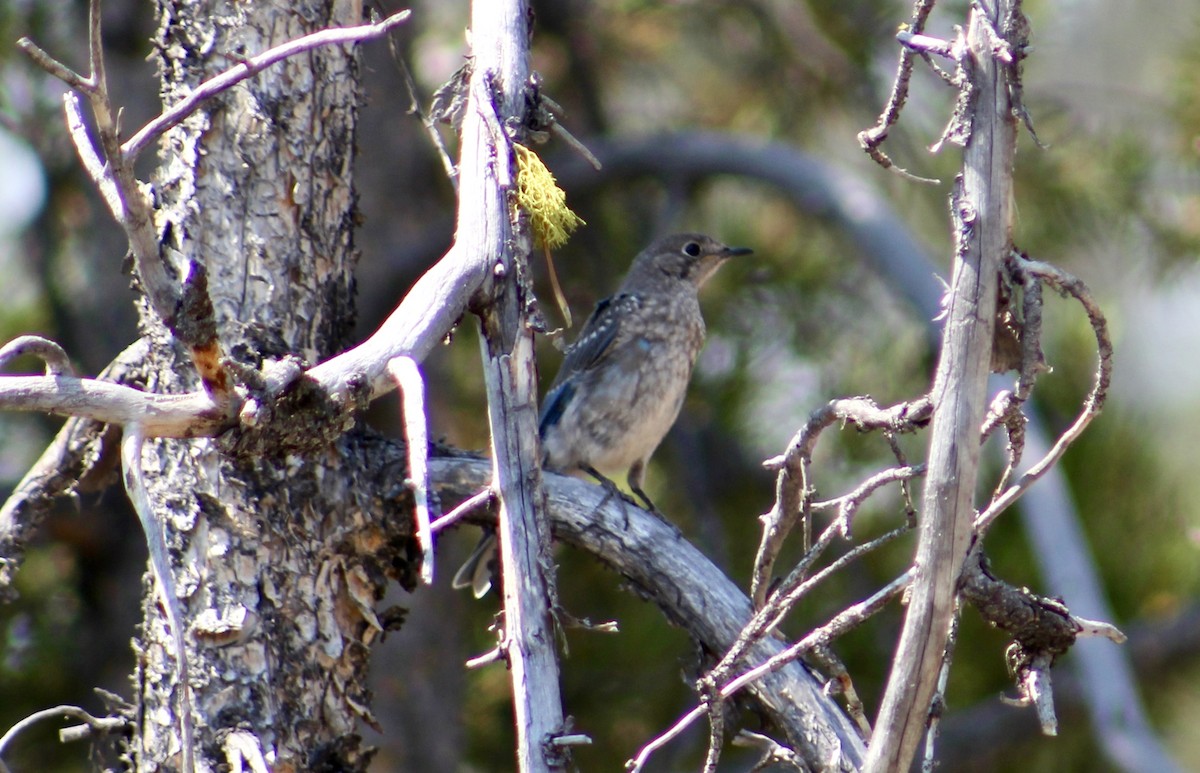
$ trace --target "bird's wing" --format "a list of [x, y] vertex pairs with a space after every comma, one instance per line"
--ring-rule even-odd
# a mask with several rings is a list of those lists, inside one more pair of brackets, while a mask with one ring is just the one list
[[621, 320], [641, 306], [641, 300], [636, 294], [622, 293], [600, 301], [585, 324], [578, 339], [567, 351], [563, 362], [544, 399], [539, 420], [539, 430], [544, 434], [547, 427], [552, 426], [558, 422], [575, 392], [576, 386], [573, 377], [599, 365], [614, 348], [621, 338]]
[[556, 386], [577, 373], [592, 369], [604, 360], [621, 337], [622, 320], [642, 306], [641, 297], [631, 293], [622, 293], [600, 301], [585, 324], [577, 340], [567, 351], [563, 362], [551, 388]]

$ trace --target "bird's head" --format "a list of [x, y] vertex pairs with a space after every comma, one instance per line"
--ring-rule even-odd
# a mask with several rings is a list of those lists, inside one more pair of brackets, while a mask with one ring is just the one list
[[725, 261], [732, 257], [753, 253], [751, 249], [728, 246], [705, 235], [690, 233], [662, 237], [651, 244], [636, 257], [628, 277], [640, 276], [644, 281], [658, 282], [664, 279], [688, 282], [696, 288], [701, 287]]

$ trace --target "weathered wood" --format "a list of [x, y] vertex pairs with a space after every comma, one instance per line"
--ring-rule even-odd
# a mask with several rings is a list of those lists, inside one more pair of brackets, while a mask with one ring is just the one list
[[[721, 653], [729, 650], [753, 614], [749, 598], [736, 584], [671, 525], [610, 494], [601, 486], [571, 477], [546, 474], [548, 508], [556, 538], [587, 551], [619, 573], [661, 608], [668, 619], [683, 629], [708, 652]], [[744, 688], [813, 770], [844, 771], [858, 770], [866, 751], [851, 721], [812, 673], [798, 660]], [[490, 465], [484, 460], [435, 458], [430, 460], [431, 485], [448, 506], [471, 496], [489, 479]], [[755, 666], [784, 650], [788, 643], [771, 635], [754, 646], [746, 662]], [[628, 739], [631, 745], [649, 739]]]
[[979, 432], [985, 412], [998, 279], [1001, 262], [1011, 248], [1012, 170], [1017, 122], [1009, 101], [1009, 71], [998, 58], [1006, 55], [997, 32], [1014, 11], [1015, 1], [1001, 0], [989, 10], [977, 5], [972, 9], [966, 39], [968, 50], [963, 67], [970, 92], [965, 112], [957, 117], [969, 132], [964, 155], [964, 170], [952, 198], [956, 249], [942, 348], [932, 393], [934, 404], [927, 479], [923, 495], [916, 562], [917, 570], [900, 639], [864, 769], [876, 773], [907, 770], [925, 729], [954, 611], [956, 587], [971, 536], [980, 449]]
[[503, 127], [521, 125], [529, 73], [529, 18], [524, 0], [480, 0], [471, 4], [473, 71], [462, 130], [456, 246], [466, 254], [486, 256], [494, 277], [476, 302], [481, 322], [481, 340], [493, 461], [493, 487], [499, 496], [499, 545], [504, 605], [504, 632], [500, 646], [511, 673], [517, 745], [517, 769], [527, 773], [566, 769], [568, 758], [549, 742], [564, 731], [555, 637], [549, 615], [553, 567], [547, 555], [551, 538], [543, 510], [538, 460], [537, 375], [532, 332], [525, 315], [526, 303], [519, 277], [530, 244], [527, 229], [519, 228], [507, 195], [513, 186], [512, 153]]

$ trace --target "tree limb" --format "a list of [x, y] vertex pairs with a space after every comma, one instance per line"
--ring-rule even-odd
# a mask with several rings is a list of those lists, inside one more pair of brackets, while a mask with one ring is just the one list
[[[727, 652], [753, 614], [749, 599], [731, 580], [669, 525], [619, 498], [607, 496], [603, 488], [577, 479], [546, 473], [548, 511], [557, 538], [592, 553], [654, 599], [670, 621], [683, 628], [710, 653]], [[786, 734], [788, 742], [816, 770], [852, 770], [860, 768], [865, 749], [854, 725], [824, 691], [818, 680], [801, 664], [793, 661], [747, 686], [748, 691]], [[456, 502], [475, 495], [490, 479], [490, 464], [484, 460], [436, 458], [429, 461], [433, 486], [446, 502]], [[757, 665], [785, 650], [784, 642], [768, 636], [753, 647], [748, 661]]]
[[1014, 4], [1003, 0], [989, 13], [979, 7], [972, 8], [967, 35], [970, 56], [963, 64], [973, 93], [969, 111], [972, 126], [964, 157], [964, 173], [952, 199], [956, 224], [956, 252], [947, 322], [933, 391], [934, 411], [916, 561], [917, 570], [903, 628], [864, 769], [873, 773], [907, 769], [923, 735], [954, 612], [956, 588], [971, 535], [979, 460], [979, 432], [985, 412], [999, 269], [1011, 249], [1012, 165], [1017, 128], [1008, 97], [1009, 71], [999, 65], [992, 43], [998, 29], [1014, 11]]

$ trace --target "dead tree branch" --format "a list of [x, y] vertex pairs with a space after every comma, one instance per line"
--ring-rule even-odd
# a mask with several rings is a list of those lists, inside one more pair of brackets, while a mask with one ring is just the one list
[[923, 734], [952, 619], [958, 580], [973, 530], [974, 494], [979, 462], [978, 432], [985, 414], [999, 270], [1011, 250], [1012, 164], [1017, 128], [1009, 100], [1010, 71], [999, 62], [993, 40], [1018, 8], [1006, 0], [990, 10], [972, 8], [967, 33], [969, 57], [963, 64], [971, 90], [971, 133], [965, 149], [964, 171], [952, 200], [957, 246], [943, 344], [933, 388], [934, 411], [916, 562], [917, 570], [901, 636], [864, 769], [875, 773], [908, 768]]
[[471, 16], [473, 68], [462, 129], [458, 218], [455, 241], [469, 254], [484, 256], [494, 271], [473, 304], [481, 325], [481, 343], [493, 461], [493, 485], [499, 500], [498, 530], [504, 610], [501, 648], [510, 670], [517, 737], [517, 768], [525, 773], [568, 769], [570, 748], [553, 740], [568, 733], [561, 702], [556, 646], [549, 613], [556, 607], [549, 526], [544, 515], [539, 470], [540, 449], [536, 425], [537, 375], [527, 290], [521, 279], [531, 242], [528, 229], [508, 197], [515, 177], [513, 152], [506, 129], [522, 132], [529, 75], [529, 18], [524, 0], [475, 0]]
[[[631, 504], [607, 495], [602, 488], [574, 478], [546, 473], [548, 506], [556, 538], [589, 551], [654, 600], [669, 620], [685, 629], [707, 652], [727, 652], [753, 615], [749, 599], [726, 575], [668, 524]], [[746, 689], [786, 736], [787, 743], [815, 769], [852, 771], [860, 767], [865, 749], [855, 726], [837, 706], [808, 669], [793, 660], [776, 661], [781, 667], [748, 684]], [[482, 460], [434, 458], [429, 461], [433, 486], [448, 504], [472, 497], [490, 480], [490, 465]], [[746, 662], [760, 664], [784, 651], [785, 643], [768, 635], [751, 648]]]
[[774, 563], [784, 541], [797, 522], [803, 519], [805, 523], [805, 549], [811, 547], [808, 523], [813, 505], [809, 470], [813, 451], [822, 431], [837, 422], [851, 422], [861, 431], [877, 429], [893, 432], [905, 432], [928, 420], [930, 404], [926, 398], [881, 409], [869, 398], [846, 398], [832, 401], [813, 413], [805, 427], [795, 436], [784, 454], [766, 461], [763, 466], [778, 470], [775, 504], [763, 518], [763, 534], [752, 574], [752, 596], [756, 607], [761, 608], [766, 602], [771, 586]]

